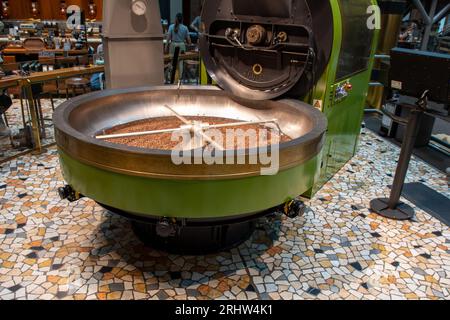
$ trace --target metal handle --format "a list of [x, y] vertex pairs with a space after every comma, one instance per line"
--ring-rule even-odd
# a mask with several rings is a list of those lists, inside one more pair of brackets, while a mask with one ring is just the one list
[[392, 113], [388, 111], [383, 109], [382, 112], [385, 115], [392, 119], [393, 121], [402, 125], [406, 125], [408, 124], [408, 120], [405, 119], [395, 115]]

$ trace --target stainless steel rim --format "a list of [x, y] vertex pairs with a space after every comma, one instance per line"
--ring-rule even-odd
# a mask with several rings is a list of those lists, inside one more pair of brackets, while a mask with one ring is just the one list
[[[148, 105], [160, 99], [169, 100], [176, 97], [191, 101], [192, 106], [200, 100], [207, 101], [228, 101], [231, 106], [229, 110], [213, 109], [219, 118], [231, 110], [240, 110], [242, 116], [252, 117], [264, 115], [272, 119], [275, 113], [287, 118], [280, 124], [293, 127], [299, 123], [304, 123], [308, 128], [307, 132], [299, 133], [294, 140], [280, 145], [280, 170], [286, 170], [304, 163], [320, 153], [323, 145], [327, 122], [324, 115], [309, 105], [293, 100], [269, 101], [252, 101], [233, 96], [214, 87], [187, 87], [180, 90], [175, 87], [164, 86], [117, 90], [108, 90], [77, 97], [63, 104], [55, 110], [54, 119], [57, 145], [61, 150], [75, 160], [102, 169], [125, 174], [163, 179], [196, 179], [200, 180], [227, 179], [260, 175], [261, 165], [185, 165], [177, 166], [171, 163], [171, 151], [142, 149], [109, 143], [95, 139], [95, 133], [109, 125], [130, 122], [134, 119], [150, 118], [156, 116], [148, 113], [148, 106], [140, 108], [139, 103]], [[258, 150], [246, 149], [246, 156], [254, 154]], [[186, 116], [196, 111], [184, 109]], [[127, 116], [122, 116], [127, 109]], [[109, 113], [118, 112], [113, 116]], [[140, 111], [142, 114], [133, 114]]]

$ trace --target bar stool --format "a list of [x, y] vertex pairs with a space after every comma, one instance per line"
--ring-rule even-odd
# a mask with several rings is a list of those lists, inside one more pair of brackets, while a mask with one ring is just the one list
[[[44, 84], [38, 83], [31, 85], [31, 86], [33, 101], [34, 99], [35, 110], [37, 117], [38, 124], [41, 135], [44, 139], [47, 137], [46, 132], [46, 127], [45, 123], [46, 121], [51, 122], [51, 118], [46, 119], [44, 113], [43, 108], [41, 102], [41, 98], [43, 94]], [[30, 104], [28, 107], [31, 108]]]
[[72, 91], [72, 97], [76, 96], [77, 94], [77, 90], [82, 90], [84, 94], [88, 93], [90, 86], [90, 82], [88, 79], [80, 77], [69, 78], [65, 83], [66, 87], [66, 98], [69, 99], [69, 92]]
[[[64, 56], [62, 57], [56, 57], [55, 62], [54, 68], [55, 70], [65, 68], [71, 68], [76, 66], [77, 62], [77, 58], [73, 56]], [[64, 80], [56, 80], [57, 84], [57, 96], [64, 95], [65, 91], [67, 95], [67, 89]]]
[[[45, 82], [43, 85], [43, 90], [39, 95], [37, 98], [39, 99], [47, 97], [50, 99], [52, 110], [54, 111], [55, 108], [53, 96], [58, 96], [59, 92], [59, 84], [57, 80], [56, 80], [49, 82]], [[48, 70], [50, 70], [50, 67], [54, 67], [56, 63], [55, 58], [53, 57], [39, 57], [39, 63]]]

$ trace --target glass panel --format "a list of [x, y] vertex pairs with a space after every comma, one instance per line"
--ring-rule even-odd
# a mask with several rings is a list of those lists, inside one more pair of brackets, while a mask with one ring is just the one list
[[339, 0], [342, 19], [343, 33], [343, 37], [338, 69], [337, 74], [337, 80], [340, 80], [349, 76], [367, 69], [369, 63], [371, 48], [374, 32], [367, 27], [367, 20], [369, 17], [367, 13], [368, 7], [373, 3], [369, 0], [360, 0], [356, 1], [344, 0]]

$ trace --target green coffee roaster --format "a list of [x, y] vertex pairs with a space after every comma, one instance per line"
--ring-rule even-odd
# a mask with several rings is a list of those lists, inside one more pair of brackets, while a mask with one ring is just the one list
[[[83, 196], [91, 198], [112, 212], [130, 218], [137, 235], [152, 246], [179, 253], [205, 253], [235, 246], [249, 238], [259, 218], [279, 210], [292, 218], [304, 213], [305, 207], [298, 196], [310, 197], [354, 155], [357, 145], [377, 40], [377, 32], [371, 26], [370, 8], [376, 1], [360, 0], [321, 1], [313, 0], [257, 0], [253, 1], [223, 0], [206, 0], [202, 14], [203, 32], [198, 43], [209, 78], [202, 69], [202, 83], [208, 80], [218, 85], [190, 87], [159, 86], [108, 90], [77, 97], [61, 105], [55, 112], [54, 122], [62, 172], [68, 185], [60, 189], [61, 197], [74, 201]], [[115, 144], [96, 138], [98, 134], [115, 126], [140, 120], [175, 115], [182, 117], [195, 116], [217, 117], [250, 122], [276, 120], [276, 126], [293, 139], [279, 146], [279, 172], [274, 175], [261, 175], [262, 164], [198, 165], [174, 165], [170, 151], [144, 149]], [[248, 157], [257, 151], [248, 149], [241, 152]], [[148, 10], [159, 10], [154, 1]]]

